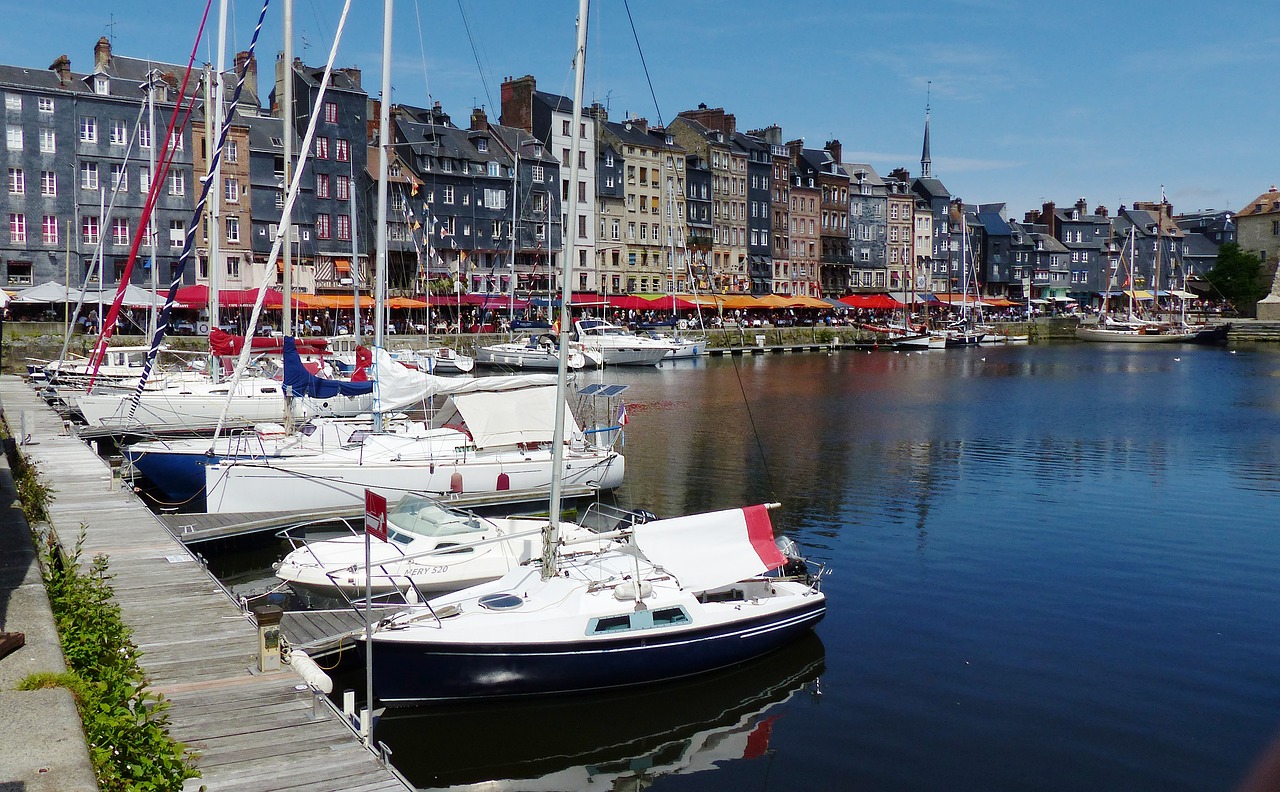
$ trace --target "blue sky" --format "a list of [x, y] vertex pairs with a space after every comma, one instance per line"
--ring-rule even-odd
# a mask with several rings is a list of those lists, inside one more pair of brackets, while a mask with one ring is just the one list
[[[1086, 196], [1091, 206], [1159, 199], [1162, 184], [1176, 211], [1240, 207], [1280, 179], [1280, 112], [1274, 54], [1280, 44], [1280, 16], [1269, 3], [1130, 0], [1122, 2], [1006, 2], [999, 0], [758, 2], [754, 0], [629, 0], [658, 103], [655, 109], [622, 0], [596, 0], [592, 13], [586, 96], [608, 104], [612, 119], [631, 114], [665, 120], [701, 102], [735, 113], [742, 130], [780, 123], [786, 135], [818, 148], [832, 136], [842, 141], [846, 161], [868, 161], [882, 174], [901, 165], [918, 174], [927, 85], [931, 82], [933, 173], [967, 203], [1006, 201], [1013, 219], [1048, 199], [1064, 205]], [[436, 99], [463, 126], [475, 103], [497, 110], [501, 79], [531, 72], [542, 90], [570, 95], [575, 0], [396, 0], [393, 99], [420, 105]], [[91, 66], [93, 45], [114, 16], [115, 53], [185, 63], [203, 6], [191, 0], [158, 4], [151, 0], [65, 0], [57, 4], [11, 2], [7, 4], [0, 58], [8, 64], [43, 68], [65, 52], [78, 72]], [[376, 96], [380, 85], [382, 2], [356, 0], [339, 52], [338, 64], [362, 67], [365, 89]], [[335, 0], [295, 0], [295, 53], [311, 64], [323, 65], [343, 5]], [[246, 48], [261, 4], [234, 0], [228, 51]], [[258, 57], [265, 83], [281, 42], [281, 0], [273, 0]], [[210, 61], [216, 41], [216, 4], [198, 59]]]

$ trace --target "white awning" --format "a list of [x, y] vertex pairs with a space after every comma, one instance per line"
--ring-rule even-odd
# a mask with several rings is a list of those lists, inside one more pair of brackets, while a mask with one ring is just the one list
[[[432, 422], [434, 426], [452, 425], [459, 422], [464, 423], [478, 449], [515, 445], [519, 443], [553, 443], [554, 435], [557, 387], [551, 385], [505, 392], [479, 392], [452, 395], [448, 403], [437, 413]], [[580, 434], [568, 404], [565, 404], [565, 438]]]
[[543, 374], [473, 377], [440, 377], [409, 368], [392, 359], [385, 349], [374, 349], [374, 365], [370, 375], [377, 383], [375, 391], [377, 409], [387, 412], [418, 404], [436, 395], [448, 395], [460, 393], [505, 391], [555, 384], [555, 375]]

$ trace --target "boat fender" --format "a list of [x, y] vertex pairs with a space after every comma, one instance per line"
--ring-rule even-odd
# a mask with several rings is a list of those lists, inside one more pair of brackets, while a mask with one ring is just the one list
[[303, 651], [296, 649], [291, 649], [288, 656], [289, 663], [307, 684], [327, 695], [331, 693], [333, 688], [332, 679]]
[[[613, 593], [616, 600], [622, 601], [633, 600], [637, 599], [636, 592], [636, 584], [633, 580], [617, 584], [613, 589]], [[640, 599], [652, 595], [652, 584], [647, 581], [640, 581], [639, 587]]]

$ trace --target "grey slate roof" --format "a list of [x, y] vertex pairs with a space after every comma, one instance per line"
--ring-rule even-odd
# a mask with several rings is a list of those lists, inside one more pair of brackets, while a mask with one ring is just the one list
[[950, 198], [950, 193], [940, 180], [932, 177], [926, 178], [917, 178], [914, 183], [931, 197], [936, 198], [941, 197]]

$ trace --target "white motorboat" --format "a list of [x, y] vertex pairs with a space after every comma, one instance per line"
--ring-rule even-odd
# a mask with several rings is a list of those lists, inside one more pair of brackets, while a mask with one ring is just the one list
[[[556, 336], [548, 333], [530, 337], [522, 342], [515, 341], [478, 347], [475, 351], [475, 360], [480, 365], [512, 369], [557, 370], [560, 355]], [[598, 352], [585, 350], [580, 344], [570, 344], [566, 365], [571, 370], [579, 370], [588, 366], [599, 366], [603, 358]]]
[[585, 318], [575, 321], [577, 339], [587, 349], [601, 354], [605, 365], [632, 365], [643, 366], [656, 365], [675, 349], [669, 341], [636, 335], [603, 319]]
[[[276, 576], [301, 593], [333, 599], [364, 597], [367, 584], [376, 597], [412, 588], [423, 594], [440, 594], [493, 580], [541, 555], [541, 530], [546, 518], [522, 517], [490, 518], [448, 507], [433, 498], [409, 494], [387, 512], [387, 541], [371, 544], [373, 573], [367, 582], [364, 569], [365, 540], [361, 533], [308, 542], [288, 536], [295, 548], [275, 567]], [[587, 542], [596, 535], [590, 529], [566, 523], [562, 532], [567, 542]], [[610, 540], [600, 540], [590, 545], [597, 550], [608, 547]]]

